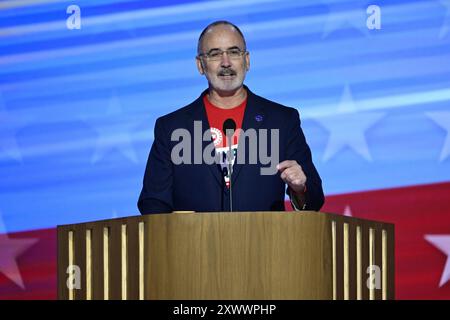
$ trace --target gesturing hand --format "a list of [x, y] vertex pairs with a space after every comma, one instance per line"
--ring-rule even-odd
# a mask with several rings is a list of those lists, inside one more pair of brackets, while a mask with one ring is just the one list
[[307, 178], [303, 171], [301, 166], [294, 160], [285, 160], [277, 165], [277, 169], [281, 174], [281, 179], [296, 193], [303, 193], [305, 189], [305, 185], [307, 180]]

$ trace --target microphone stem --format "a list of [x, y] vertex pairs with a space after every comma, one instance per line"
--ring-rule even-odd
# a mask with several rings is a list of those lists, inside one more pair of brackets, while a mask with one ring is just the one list
[[233, 212], [233, 208], [232, 187], [232, 156], [233, 158], [232, 151], [232, 144], [231, 146], [232, 140], [232, 136], [228, 136], [229, 140], [228, 142], [229, 144], [229, 153], [228, 166], [229, 178], [230, 204], [230, 212]]

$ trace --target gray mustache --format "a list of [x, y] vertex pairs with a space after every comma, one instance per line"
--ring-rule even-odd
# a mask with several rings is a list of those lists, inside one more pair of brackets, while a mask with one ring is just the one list
[[236, 75], [236, 72], [234, 70], [230, 69], [223, 69], [225, 70], [221, 70], [218, 74], [220, 76], [225, 76]]

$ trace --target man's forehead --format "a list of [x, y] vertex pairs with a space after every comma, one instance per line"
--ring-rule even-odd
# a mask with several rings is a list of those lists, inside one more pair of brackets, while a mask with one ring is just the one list
[[220, 25], [211, 26], [206, 32], [206, 34], [210, 34], [214, 32], [237, 32], [237, 31], [232, 25], [224, 24], [218, 24]]
[[241, 36], [237, 30], [233, 26], [223, 24], [225, 25], [218, 25], [211, 28], [205, 33], [204, 38], [203, 45], [207, 45], [209, 46], [214, 44], [218, 44], [225, 43], [229, 46], [243, 46], [243, 40]]

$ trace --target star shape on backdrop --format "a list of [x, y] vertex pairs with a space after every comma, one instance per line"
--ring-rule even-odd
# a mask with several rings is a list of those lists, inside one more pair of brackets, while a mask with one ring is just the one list
[[450, 0], [440, 0], [441, 5], [445, 7], [446, 8], [446, 12], [444, 20], [442, 25], [440, 29], [439, 38], [441, 39], [443, 38], [449, 33], [450, 29]]
[[329, 12], [327, 16], [322, 34], [322, 38], [328, 37], [331, 33], [335, 31], [343, 28], [350, 27], [357, 30], [365, 36], [369, 36], [369, 30], [367, 27], [366, 23], [368, 16], [366, 11], [367, 5], [364, 8], [359, 5], [354, 6], [354, 2], [350, 7], [348, 4], [338, 3], [324, 3], [329, 7]]
[[441, 162], [447, 159], [447, 158], [450, 154], [450, 112], [446, 111], [442, 111], [444, 112], [429, 112], [425, 114], [431, 119], [438, 125], [447, 131], [446, 137], [441, 152], [439, 161]]
[[98, 133], [98, 137], [96, 141], [96, 146], [95, 151], [91, 159], [91, 163], [96, 163], [105, 157], [111, 151], [117, 150], [127, 158], [134, 163], [138, 163], [138, 158], [132, 143], [131, 131], [136, 124], [128, 124], [124, 121], [120, 125], [120, 129], [115, 125], [108, 124], [106, 120], [115, 119], [120, 119], [123, 114], [120, 99], [114, 93], [109, 100], [105, 118], [101, 121], [93, 121], [87, 120]]
[[21, 128], [25, 126], [25, 121], [14, 116], [9, 112], [7, 111], [2, 92], [0, 92], [0, 158], [11, 158], [17, 161], [22, 161], [22, 155], [19, 147], [17, 142], [16, 135]]
[[450, 234], [445, 234], [447, 235], [426, 235], [424, 236], [425, 240], [432, 244], [435, 247], [444, 253], [447, 257], [443, 272], [442, 273], [439, 285], [439, 287], [442, 287], [450, 278]]
[[344, 216], [353, 217], [352, 210], [351, 212], [351, 207], [348, 205], [346, 205], [346, 206], [343, 213]]
[[356, 105], [352, 97], [350, 88], [347, 84], [344, 88], [341, 99], [337, 109], [337, 113], [333, 115], [315, 118], [316, 121], [329, 131], [330, 135], [324, 152], [323, 161], [326, 162], [347, 146], [368, 161], [373, 161], [365, 137], [365, 132], [381, 119], [386, 114], [379, 112], [358, 112]]
[[40, 240], [36, 238], [10, 238], [7, 233], [0, 210], [0, 273], [4, 274], [8, 278], [24, 290], [25, 286], [18, 266], [17, 260], [22, 254], [28, 250]]

